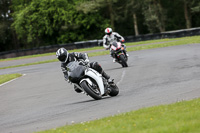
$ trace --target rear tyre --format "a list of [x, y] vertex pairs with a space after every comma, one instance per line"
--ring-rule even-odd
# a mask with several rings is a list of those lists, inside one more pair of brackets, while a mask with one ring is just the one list
[[128, 65], [125, 59], [125, 56], [124, 55], [120, 55], [119, 58], [120, 58], [122, 67], [128, 67]]
[[114, 83], [110, 85], [111, 92], [108, 94], [113, 97], [113, 96], [117, 96], [119, 93], [119, 89], [116, 84], [114, 84]]
[[80, 85], [85, 91], [86, 93], [96, 100], [100, 100], [102, 98], [99, 88], [94, 88], [89, 84], [85, 81], [83, 81]]

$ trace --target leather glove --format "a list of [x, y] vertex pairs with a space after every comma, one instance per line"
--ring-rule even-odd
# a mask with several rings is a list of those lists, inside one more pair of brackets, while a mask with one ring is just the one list
[[87, 65], [89, 63], [89, 59], [85, 59], [85, 61], [84, 61]]
[[70, 82], [68, 81], [70, 80], [65, 78], [65, 81]]
[[68, 78], [65, 78], [65, 82], [66, 81], [69, 83], [70, 82]]
[[71, 82], [67, 76], [65, 76], [65, 81], [67, 81], [68, 83], [72, 83]]

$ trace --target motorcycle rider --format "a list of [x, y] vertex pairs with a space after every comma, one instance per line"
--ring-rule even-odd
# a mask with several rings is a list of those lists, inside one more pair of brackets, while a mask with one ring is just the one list
[[[57, 58], [61, 63], [61, 68], [64, 75], [65, 80], [68, 81], [69, 81], [68, 78], [67, 67], [66, 67], [69, 62], [81, 60], [81, 59], [84, 60], [85, 63], [88, 64], [89, 67], [95, 70], [101, 74], [102, 74], [102, 75], [106, 80], [107, 78], [108, 83], [112, 83], [114, 81], [112, 80], [111, 80], [109, 75], [105, 73], [105, 72], [102, 68], [98, 63], [99, 62], [93, 62], [89, 63], [89, 59], [87, 53], [84, 53], [86, 54], [76, 52], [70, 53], [64, 48], [59, 48], [56, 53]], [[75, 91], [79, 93], [82, 92], [80, 89], [75, 86], [74, 87]]]
[[[103, 38], [103, 47], [107, 48], [105, 49], [110, 49], [112, 43], [117, 41], [118, 42], [124, 43], [123, 42], [125, 41], [123, 37], [116, 32], [114, 32], [113, 33], [112, 28], [106, 28], [105, 30], [105, 34], [106, 34]], [[113, 52], [110, 50], [110, 53], [113, 58], [114, 58], [113, 61], [114, 62], [116, 62]], [[124, 44], [121, 45], [124, 47], [125, 53], [126, 51], [126, 45]], [[129, 55], [127, 54], [126, 54], [127, 56]]]

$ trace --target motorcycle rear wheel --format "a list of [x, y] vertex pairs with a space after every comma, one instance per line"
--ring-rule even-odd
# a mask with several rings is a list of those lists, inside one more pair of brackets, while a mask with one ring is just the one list
[[90, 95], [93, 99], [98, 100], [102, 99], [102, 97], [100, 91], [97, 89], [94, 90], [92, 87], [93, 86], [91, 86], [85, 81], [84, 81], [80, 84], [81, 86], [85, 91], [88, 95]]
[[116, 96], [119, 94], [119, 89], [116, 84], [112, 83], [114, 84], [110, 85], [111, 92], [109, 94], [111, 97]]

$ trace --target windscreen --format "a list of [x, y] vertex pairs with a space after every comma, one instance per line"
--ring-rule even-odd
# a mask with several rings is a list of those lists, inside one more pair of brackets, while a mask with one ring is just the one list
[[67, 68], [68, 71], [71, 72], [75, 70], [79, 65], [79, 62], [73, 61], [75, 62], [72, 62], [68, 63]]

